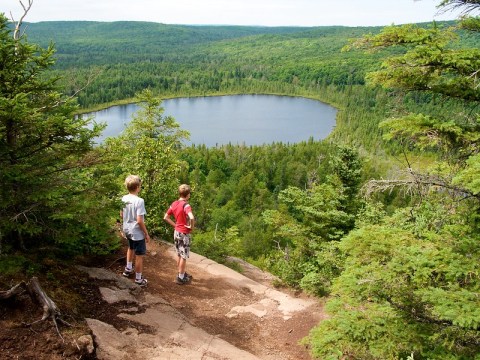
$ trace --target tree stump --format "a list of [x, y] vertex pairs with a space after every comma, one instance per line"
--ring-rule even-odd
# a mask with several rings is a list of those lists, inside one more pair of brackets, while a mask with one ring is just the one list
[[67, 326], [72, 326], [61, 318], [60, 319], [61, 313], [57, 306], [41, 287], [37, 277], [32, 277], [27, 285], [24, 281], [23, 281], [6, 291], [0, 291], [0, 300], [3, 300], [15, 297], [27, 291], [33, 301], [41, 306], [43, 310], [42, 318], [31, 323], [25, 323], [24, 326], [32, 326], [32, 325], [50, 318], [54, 323], [56, 330], [63, 342], [64, 340], [59, 330], [57, 321], [58, 321]]

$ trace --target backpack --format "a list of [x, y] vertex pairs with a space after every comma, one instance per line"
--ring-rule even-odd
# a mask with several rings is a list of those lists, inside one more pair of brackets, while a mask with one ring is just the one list
[[[189, 217], [185, 214], [186, 220], [186, 226], [189, 227], [191, 226], [191, 222]], [[187, 201], [184, 201], [183, 208], [184, 210], [186, 206], [189, 205]]]

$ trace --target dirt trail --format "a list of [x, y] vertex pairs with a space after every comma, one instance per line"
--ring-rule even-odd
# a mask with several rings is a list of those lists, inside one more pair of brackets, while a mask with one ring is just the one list
[[[139, 288], [132, 280], [121, 276], [125, 261], [111, 261], [103, 266], [94, 259], [75, 269], [59, 269], [55, 273], [59, 287], [48, 292], [61, 308], [68, 310], [63, 314], [75, 327], [61, 328], [65, 341], [61, 340], [50, 322], [42, 322], [31, 328], [22, 327], [22, 323], [38, 318], [41, 311], [27, 296], [0, 307], [0, 359], [33, 359], [40, 360], [79, 359], [78, 344], [91, 332], [95, 341], [96, 353], [89, 355], [82, 355], [82, 359], [174, 360], [178, 359], [197, 360], [231, 359], [252, 360], [311, 360], [307, 347], [298, 343], [325, 317], [321, 302], [317, 299], [283, 289], [275, 289], [272, 285], [272, 276], [244, 263], [244, 275], [193, 253], [187, 263], [187, 271], [195, 277], [189, 285], [177, 285], [174, 280], [176, 275], [176, 257], [171, 244], [152, 242], [149, 247], [145, 262], [144, 276], [149, 280], [147, 288]], [[77, 306], [68, 308], [65, 296], [78, 298]]]
[[[323, 307], [317, 299], [301, 295], [296, 296], [292, 292], [278, 290], [273, 287], [269, 275], [250, 266], [245, 273], [249, 278], [199, 255], [192, 254], [187, 263], [187, 271], [193, 275], [192, 283], [187, 285], [177, 285], [174, 281], [176, 275], [175, 256], [172, 245], [161, 243], [152, 243], [145, 259], [145, 277], [149, 280], [148, 287], [141, 291], [160, 298], [184, 317], [186, 323], [230, 344], [261, 359], [290, 360], [310, 359], [308, 349], [303, 345], [298, 344], [319, 321], [324, 318]], [[117, 264], [113, 270], [119, 274], [123, 268], [123, 264]], [[223, 355], [227, 358], [231, 358], [226, 350]], [[186, 344], [193, 339], [183, 339]]]

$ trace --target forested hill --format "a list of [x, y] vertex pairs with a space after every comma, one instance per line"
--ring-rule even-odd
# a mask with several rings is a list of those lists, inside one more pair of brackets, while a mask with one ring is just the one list
[[185, 59], [193, 56], [199, 51], [215, 44], [220, 44], [227, 49], [234, 43], [240, 40], [255, 43], [260, 50], [259, 44], [271, 42], [288, 41], [295, 39], [307, 39], [331, 37], [340, 38], [342, 45], [349, 37], [358, 36], [367, 32], [367, 28], [325, 27], [315, 28], [293, 27], [212, 26], [199, 26], [169, 25], [145, 22], [44, 22], [27, 24], [28, 28], [27, 33], [30, 41], [37, 43], [45, 47], [51, 42], [55, 44], [58, 59], [57, 68], [65, 68], [70, 66], [109, 65], [117, 63], [126, 63], [146, 61], [163, 61], [181, 58]]
[[141, 45], [148, 44], [170, 46], [182, 46], [194, 43], [202, 43], [262, 34], [288, 34], [305, 31], [309, 27], [275, 27], [253, 26], [244, 26], [170, 25], [160, 23], [133, 21], [101, 22], [89, 21], [47, 21], [49, 22], [25, 23], [31, 40], [37, 40], [41, 43], [48, 39], [64, 44], [71, 41], [77, 42], [97, 43], [101, 41], [127, 40], [130, 44]]
[[359, 29], [363, 31], [376, 28], [352, 28], [341, 26], [309, 27], [269, 27], [263, 26], [203, 25], [171, 25], [159, 23], [132, 21], [104, 22], [86, 21], [47, 21], [49, 22], [25, 23], [30, 41], [45, 45], [50, 41], [55, 42], [57, 48], [72, 44], [90, 44], [94, 46], [100, 44], [112, 46], [121, 42], [134, 46], [135, 48], [149, 45], [156, 48], [161, 46], [170, 49], [196, 44], [201, 44], [250, 36], [263, 35], [290, 35], [310, 33], [320, 36], [325, 36], [337, 33], [351, 33], [351, 29]]
[[[255, 52], [265, 53], [265, 44], [274, 43], [276, 48], [285, 50], [284, 58], [292, 50], [291, 43], [296, 42], [295, 54], [301, 56], [307, 51], [321, 58], [330, 53], [339, 51], [349, 40], [363, 35], [380, 31], [381, 27], [347, 27], [343, 26], [295, 27], [236, 26], [172, 25], [158, 23], [130, 21], [110, 22], [75, 21], [54, 21], [50, 22], [26, 23], [24, 27], [30, 41], [45, 47], [53, 41], [59, 59], [58, 68], [68, 67], [73, 62], [78, 66], [119, 63], [144, 60], [157, 61], [173, 56], [182, 55], [187, 57], [205, 48], [215, 45], [217, 50], [222, 50], [227, 56], [231, 46], [249, 43], [253, 45], [250, 53], [245, 53], [245, 61]], [[428, 22], [425, 26], [431, 26]]]
[[125, 99], [132, 99], [136, 93], [148, 87], [164, 96], [186, 96], [234, 93], [270, 93], [293, 94], [300, 89], [313, 89], [318, 94], [318, 86], [363, 84], [365, 73], [377, 67], [385, 56], [382, 52], [366, 56], [359, 52], [341, 52], [342, 48], [352, 39], [380, 31], [381, 27], [344, 27], [340, 26], [310, 27], [213, 26], [168, 25], [148, 22], [110, 22], [62, 21], [25, 24], [28, 40], [44, 47], [53, 42], [55, 46], [57, 62], [54, 68], [64, 83], [66, 93], [75, 94], [81, 88], [85, 88], [77, 95], [81, 107], [88, 108]]
[[[129, 55], [137, 55], [136, 60], [161, 60], [165, 56], [173, 53], [182, 52], [193, 46], [199, 46], [225, 40], [228, 40], [260, 35], [291, 35], [308, 31], [310, 28], [300, 27], [273, 27], [251, 26], [203, 26], [169, 25], [159, 23], [123, 21], [117, 22], [65, 21], [55, 21], [24, 24], [28, 29], [29, 40], [45, 47], [50, 42], [54, 43], [60, 58], [70, 55], [94, 55], [93, 59], [89, 57], [81, 58], [89, 63], [110, 63], [111, 59], [109, 55], [114, 54], [117, 62], [131, 61], [132, 59]], [[325, 28], [325, 35], [339, 28]]]
[[284, 87], [294, 85], [363, 83], [364, 69], [372, 67], [372, 57], [344, 54], [340, 51], [350, 38], [356, 38], [371, 32], [378, 32], [379, 28], [353, 28], [337, 26], [304, 28], [300, 27], [202, 26], [168, 25], [144, 22], [42, 22], [25, 24], [28, 40], [44, 47], [53, 42], [55, 46], [57, 61], [55, 67], [65, 84], [67, 93], [75, 93], [88, 82], [88, 87], [78, 95], [79, 102], [84, 108], [115, 101], [132, 98], [138, 91], [148, 87], [166, 96], [184, 96], [226, 93], [293, 93]]

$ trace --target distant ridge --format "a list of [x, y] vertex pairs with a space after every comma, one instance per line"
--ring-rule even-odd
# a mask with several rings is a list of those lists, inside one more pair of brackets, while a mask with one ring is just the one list
[[[358, 27], [336, 26], [304, 27], [281, 27], [222, 25], [169, 25], [160, 23], [131, 21], [106, 22], [86, 21], [50, 21], [25, 24], [28, 40], [44, 48], [54, 42], [57, 61], [53, 70], [57, 72], [67, 93], [75, 94], [80, 87], [90, 84], [77, 95], [80, 105], [85, 108], [130, 99], [140, 90], [150, 88], [166, 96], [241, 93], [292, 93], [292, 86], [313, 87], [333, 85], [364, 85], [364, 73], [379, 66], [385, 56], [383, 52], [366, 55], [360, 51], [342, 52], [342, 48], [352, 39], [379, 32], [384, 27]], [[433, 25], [429, 23], [421, 26]]]

